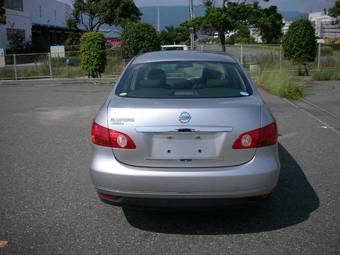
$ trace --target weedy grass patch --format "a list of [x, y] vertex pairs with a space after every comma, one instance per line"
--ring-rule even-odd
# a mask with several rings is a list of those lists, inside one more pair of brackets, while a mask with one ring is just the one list
[[276, 95], [292, 100], [298, 100], [304, 97], [304, 93], [303, 88], [297, 84], [294, 80], [293, 73], [286, 69], [275, 69], [265, 68], [258, 74], [254, 78], [257, 84], [264, 89], [271, 92]]

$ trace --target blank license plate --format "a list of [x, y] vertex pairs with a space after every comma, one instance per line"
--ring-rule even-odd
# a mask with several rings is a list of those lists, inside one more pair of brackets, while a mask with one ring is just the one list
[[216, 147], [216, 143], [217, 135], [212, 133], [213, 134], [178, 134], [172, 135], [164, 134], [160, 135], [158, 134], [153, 136], [153, 140], [152, 153], [151, 158], [156, 159], [171, 159], [175, 160], [182, 159], [213, 159], [217, 157]]

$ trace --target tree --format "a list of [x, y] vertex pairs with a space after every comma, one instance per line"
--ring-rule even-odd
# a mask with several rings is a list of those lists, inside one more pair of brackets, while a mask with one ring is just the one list
[[82, 37], [80, 43], [80, 47], [81, 67], [87, 72], [89, 77], [96, 78], [100, 77], [102, 72], [104, 72], [106, 63], [105, 44], [105, 39], [102, 33], [98, 32], [86, 32]]
[[256, 21], [255, 20], [256, 26], [259, 30], [263, 40], [267, 43], [271, 43], [278, 42], [282, 36], [282, 34], [283, 20], [282, 15], [277, 12], [277, 7], [275, 6], [270, 6], [269, 8], [261, 9], [259, 9], [258, 14], [255, 15], [258, 17]]
[[67, 23], [70, 25], [78, 24], [84, 27], [77, 27], [89, 31], [99, 31], [100, 27], [104, 24], [115, 25], [123, 25], [129, 21], [137, 21], [140, 19], [141, 13], [137, 6], [134, 4], [133, 0], [74, 0], [73, 7], [73, 18]]
[[219, 37], [222, 48], [223, 52], [224, 51], [226, 50], [225, 46], [226, 42], [225, 37], [225, 33], [232, 31], [236, 29], [236, 25], [233, 21], [228, 12], [223, 8], [210, 7], [208, 8], [207, 8], [205, 16], [200, 17], [196, 18], [192, 21], [194, 27], [198, 27], [204, 30], [208, 31], [212, 33], [217, 32]]
[[[225, 49], [225, 45], [226, 43], [225, 34], [233, 32], [237, 32], [238, 30], [242, 29], [241, 33], [245, 32], [245, 26], [249, 27], [256, 27], [257, 22], [260, 17], [259, 12], [260, 8], [258, 2], [251, 3], [247, 3], [247, 0], [234, 2], [224, 0], [221, 7], [214, 7], [214, 1], [205, 1], [206, 11], [205, 15], [197, 18], [193, 20], [192, 24], [195, 28], [199, 28], [208, 31], [212, 33], [217, 32], [219, 37], [223, 52]], [[270, 12], [274, 10], [269, 8]], [[269, 0], [263, 0], [267, 2]], [[281, 24], [282, 22], [282, 16], [281, 18]]]
[[255, 41], [254, 37], [252, 37], [250, 33], [250, 28], [249, 30], [248, 26], [242, 25], [240, 27], [239, 25], [238, 31], [234, 34], [230, 36], [230, 39], [231, 43], [255, 43]]
[[79, 49], [78, 47], [80, 43], [81, 33], [72, 31], [68, 34], [67, 38], [64, 43], [67, 50], [75, 50]]
[[340, 15], [340, 0], [336, 0], [336, 1], [333, 7], [329, 9], [329, 14], [334, 17], [339, 17]]
[[287, 33], [284, 37], [283, 43], [284, 55], [287, 58], [296, 62], [304, 65], [305, 69], [305, 74], [308, 75], [307, 62], [311, 62], [315, 60], [317, 49], [317, 44], [315, 34], [315, 30], [312, 24], [309, 20], [301, 19], [296, 21], [291, 24]]
[[202, 0], [203, 5], [207, 8], [215, 6], [214, 5], [214, 0]]
[[4, 0], [0, 0], [0, 24], [6, 24], [6, 18], [4, 4]]
[[161, 31], [159, 34], [159, 38], [160, 42], [162, 45], [167, 44], [179, 44], [179, 43], [188, 41], [189, 37], [189, 33], [187, 27], [184, 25], [186, 24], [182, 24], [178, 27], [170, 26], [165, 27], [165, 30]]
[[122, 33], [122, 46], [123, 58], [130, 59], [138, 54], [147, 52], [151, 51], [155, 51], [160, 49], [160, 42], [156, 31], [152, 25], [146, 23], [134, 22], [130, 22], [126, 24]]
[[9, 34], [8, 32], [8, 43], [9, 49], [13, 51], [14, 53], [16, 50], [20, 50], [24, 48], [25, 38], [25, 36], [23, 32], [18, 30], [13, 29]]
[[340, 0], [336, 0], [336, 1], [333, 7], [329, 9], [329, 12], [330, 16], [337, 18], [337, 22], [340, 22]]

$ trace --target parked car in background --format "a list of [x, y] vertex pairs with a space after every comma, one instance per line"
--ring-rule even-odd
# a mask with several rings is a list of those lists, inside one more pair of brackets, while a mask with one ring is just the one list
[[275, 120], [260, 96], [248, 75], [235, 59], [225, 54], [184, 51], [162, 51], [143, 54], [133, 59], [126, 67], [109, 97], [95, 117], [92, 128], [92, 137], [93, 149], [91, 167], [92, 180], [100, 198], [105, 202], [116, 204], [137, 204], [146, 205], [153, 202], [157, 205], [169, 206], [173, 202], [191, 206], [196, 202], [200, 205], [233, 199], [267, 199], [278, 182], [280, 167], [277, 142], [278, 134]]
[[178, 50], [188, 50], [188, 46], [186, 45], [162, 45], [161, 47], [162, 51]]

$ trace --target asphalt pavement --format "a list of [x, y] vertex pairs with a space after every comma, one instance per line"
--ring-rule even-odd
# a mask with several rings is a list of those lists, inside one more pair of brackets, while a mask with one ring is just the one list
[[[81, 82], [31, 82], [21, 85], [14, 83], [0, 84], [0, 240], [9, 242], [0, 250], [0, 254], [276, 254], [340, 254], [340, 135], [337, 128], [340, 122], [334, 119], [331, 126], [323, 117], [297, 103], [293, 103], [264, 92], [263, 96], [277, 119], [280, 135], [281, 174], [279, 183], [270, 202], [257, 207], [227, 208], [222, 210], [166, 211], [139, 211], [114, 207], [101, 203], [97, 197], [89, 175], [90, 129], [93, 116], [113, 87], [107, 82], [95, 83]], [[339, 101], [339, 84], [335, 84], [331, 99], [318, 102], [318, 90], [311, 88], [313, 96], [307, 95], [305, 99], [337, 116], [340, 110]]]

